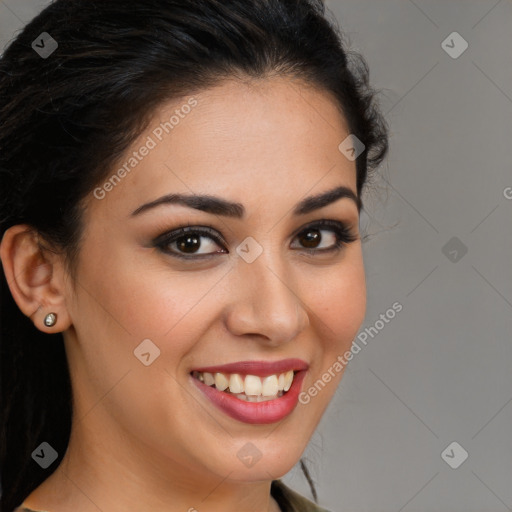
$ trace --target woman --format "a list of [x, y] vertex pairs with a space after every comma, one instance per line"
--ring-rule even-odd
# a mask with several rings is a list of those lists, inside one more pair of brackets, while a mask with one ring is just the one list
[[359, 55], [350, 63], [339, 33], [318, 0], [133, 0], [56, 0], [26, 26], [5, 51], [0, 62], [0, 255], [3, 269], [1, 314], [2, 386], [1, 454], [2, 512], [16, 510], [75, 511], [324, 511], [279, 480], [298, 462], [345, 370], [332, 363], [349, 349], [365, 315], [366, 291], [358, 223], [366, 177], [384, 159], [388, 146], [386, 124], [378, 110], [365, 62]]

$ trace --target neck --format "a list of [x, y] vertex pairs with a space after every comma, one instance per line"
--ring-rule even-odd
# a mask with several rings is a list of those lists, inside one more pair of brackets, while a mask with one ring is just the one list
[[128, 435], [121, 439], [114, 429], [99, 428], [86, 418], [73, 426], [68, 448], [62, 461], [53, 474], [28, 496], [23, 505], [29, 508], [48, 511], [71, 510], [78, 512], [125, 512], [129, 510], [150, 510], [154, 512], [199, 512], [205, 510], [212, 512], [280, 512], [280, 508], [270, 494], [271, 480], [259, 481], [237, 481], [230, 478], [230, 474], [219, 475], [181, 460], [174, 460], [151, 451], [149, 446], [140, 446], [140, 440], [136, 443]]

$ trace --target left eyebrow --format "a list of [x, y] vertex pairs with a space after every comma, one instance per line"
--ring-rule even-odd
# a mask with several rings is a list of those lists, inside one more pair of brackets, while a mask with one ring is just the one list
[[[240, 203], [230, 202], [224, 199], [214, 196], [209, 195], [181, 194], [168, 194], [148, 203], [144, 204], [131, 213], [132, 217], [140, 214], [156, 207], [167, 204], [179, 204], [183, 205], [212, 214], [226, 216], [240, 219], [244, 217], [245, 213], [245, 207]], [[355, 202], [359, 212], [362, 206], [361, 200], [352, 189], [344, 186], [341, 186], [315, 196], [309, 196], [298, 203], [293, 210], [293, 215], [304, 215], [316, 210], [324, 207], [342, 198], [348, 198]]]

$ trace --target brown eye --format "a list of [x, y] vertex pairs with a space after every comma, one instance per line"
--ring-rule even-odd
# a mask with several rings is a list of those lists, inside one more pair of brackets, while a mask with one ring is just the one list
[[218, 236], [214, 234], [214, 230], [205, 227], [201, 228], [183, 227], [165, 234], [154, 241], [154, 246], [166, 253], [177, 257], [188, 258], [189, 254], [191, 259], [199, 259], [204, 257], [208, 257], [217, 253], [225, 253], [225, 250], [214, 250], [222, 246], [222, 241]]
[[195, 253], [199, 249], [201, 245], [200, 240], [201, 236], [191, 235], [188, 235], [181, 237], [176, 240], [176, 244], [179, 251], [187, 253]]
[[[226, 243], [216, 230], [208, 226], [196, 227], [187, 226], [178, 228], [173, 231], [165, 233], [153, 241], [153, 245], [168, 255], [183, 259], [198, 260], [212, 257], [218, 254], [225, 254], [230, 253], [224, 247]], [[345, 245], [358, 239], [358, 235], [353, 233], [343, 222], [331, 220], [319, 221], [303, 230], [295, 237], [299, 242], [298, 246], [292, 248], [312, 253], [326, 253], [338, 251]]]
[[299, 249], [303, 249], [312, 253], [325, 253], [338, 251], [345, 245], [358, 239], [358, 235], [352, 232], [350, 228], [345, 224], [339, 221], [325, 219], [317, 222], [302, 230], [296, 237], [300, 243]]
[[322, 237], [320, 233], [320, 230], [316, 229], [310, 229], [305, 231], [303, 236], [301, 237], [303, 246], [309, 248], [316, 248], [317, 244], [321, 242]]

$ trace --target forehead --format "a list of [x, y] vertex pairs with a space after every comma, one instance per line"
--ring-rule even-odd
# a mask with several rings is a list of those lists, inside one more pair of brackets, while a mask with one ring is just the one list
[[355, 163], [348, 160], [337, 147], [349, 134], [346, 122], [335, 100], [330, 94], [295, 80], [275, 77], [270, 79], [245, 82], [234, 80], [225, 81], [215, 87], [188, 95], [161, 105], [156, 109], [148, 126], [113, 168], [113, 174], [124, 167], [123, 178], [110, 188], [101, 207], [124, 203], [135, 209], [141, 201], [155, 199], [157, 195], [170, 192], [201, 193], [228, 196], [239, 201], [241, 193], [249, 201], [252, 196], [256, 207], [261, 199], [272, 194], [284, 199], [286, 193], [297, 200], [318, 184], [315, 192], [321, 192], [336, 184], [356, 188]]

